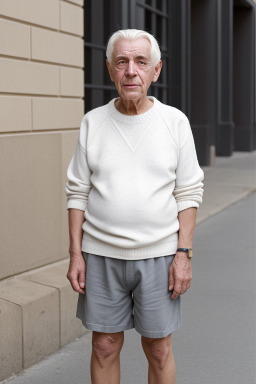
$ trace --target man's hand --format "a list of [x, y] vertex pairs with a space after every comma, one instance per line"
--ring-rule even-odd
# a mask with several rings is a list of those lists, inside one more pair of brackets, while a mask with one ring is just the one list
[[186, 253], [182, 252], [177, 252], [171, 265], [169, 269], [169, 290], [173, 290], [171, 297], [171, 299], [175, 299], [186, 292], [190, 287], [192, 279], [192, 272], [191, 261], [188, 257]]
[[69, 269], [67, 275], [68, 280], [69, 280], [74, 291], [83, 294], [85, 293], [85, 278], [86, 264], [82, 254], [77, 256], [72, 256], [70, 259]]

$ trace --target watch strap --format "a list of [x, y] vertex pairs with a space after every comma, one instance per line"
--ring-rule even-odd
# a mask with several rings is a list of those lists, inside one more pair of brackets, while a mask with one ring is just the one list
[[192, 253], [192, 248], [179, 248], [178, 247], [177, 252], [183, 252], [187, 253], [189, 258], [192, 258], [193, 252]]

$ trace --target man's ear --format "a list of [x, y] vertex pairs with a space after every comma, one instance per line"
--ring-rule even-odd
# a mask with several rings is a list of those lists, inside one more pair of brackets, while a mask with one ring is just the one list
[[160, 60], [157, 65], [156, 65], [154, 69], [154, 73], [153, 77], [152, 82], [156, 82], [160, 74], [162, 67], [162, 61]]
[[112, 69], [111, 65], [108, 60], [107, 58], [106, 60], [106, 64], [108, 69], [109, 75], [111, 80], [113, 81], [112, 74]]

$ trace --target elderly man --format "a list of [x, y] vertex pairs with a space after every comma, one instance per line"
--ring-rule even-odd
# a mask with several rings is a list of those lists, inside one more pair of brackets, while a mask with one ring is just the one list
[[154, 97], [146, 96], [151, 82], [157, 82], [162, 65], [159, 47], [154, 37], [146, 32], [137, 30], [120, 30], [113, 34], [108, 42], [106, 62], [111, 79], [115, 85], [120, 97], [111, 100], [108, 104], [92, 110], [83, 117], [76, 149], [67, 172], [66, 194], [68, 199], [70, 242], [70, 264], [67, 276], [74, 290], [79, 292], [77, 314], [84, 326], [92, 331], [91, 379], [93, 384], [120, 384], [120, 353], [124, 339], [124, 331], [134, 327], [141, 335], [142, 346], [149, 364], [148, 380], [150, 384], [175, 383], [175, 365], [172, 350], [171, 334], [181, 327], [181, 307], [180, 296], [189, 289], [192, 277], [191, 263], [193, 238], [197, 208], [202, 201], [203, 173], [198, 164], [191, 128], [187, 117], [179, 109], [163, 104]]

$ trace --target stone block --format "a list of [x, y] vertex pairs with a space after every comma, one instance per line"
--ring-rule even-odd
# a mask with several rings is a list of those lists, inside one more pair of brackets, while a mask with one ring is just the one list
[[61, 185], [63, 186], [61, 198], [62, 199], [61, 220], [61, 234], [62, 238], [61, 242], [62, 252], [63, 256], [69, 256], [68, 250], [69, 244], [68, 222], [67, 199], [64, 188], [67, 180], [67, 169], [70, 162], [75, 149], [79, 133], [79, 130], [72, 131], [65, 131], [61, 133], [61, 162], [62, 166], [61, 167]]
[[56, 288], [59, 290], [60, 298], [60, 334], [61, 346], [63, 346], [76, 338], [82, 336], [84, 328], [80, 320], [76, 318], [76, 309], [78, 294], [74, 292], [66, 276], [69, 264], [69, 259], [64, 260], [28, 273], [24, 274], [23, 279], [30, 280], [47, 286]]
[[0, 279], [63, 259], [65, 256], [61, 247], [62, 235], [62, 209], [63, 205], [62, 198], [64, 188], [62, 184], [61, 151], [61, 135], [53, 132], [46, 133], [6, 135], [0, 137], [0, 180], [6, 180], [1, 185], [0, 214], [0, 228], [1, 260]]
[[83, 39], [80, 37], [73, 36], [63, 33], [32, 27], [32, 59], [75, 66], [78, 67], [84, 67], [84, 46]]
[[[0, 161], [2, 165], [0, 169], [0, 179], [5, 181], [1, 187], [2, 199], [0, 199], [0, 228], [1, 260], [0, 279], [4, 278], [63, 259], [68, 256], [68, 226], [65, 189], [67, 168], [75, 149], [78, 136], [78, 127], [75, 131], [69, 130], [58, 132], [50, 132], [9, 135], [0, 135]], [[81, 112], [78, 125], [79, 127], [83, 116]]]
[[0, 14], [15, 19], [21, 20], [30, 23], [44, 26], [49, 28], [58, 29], [59, 27], [59, 0], [2, 0], [0, 2]]
[[61, 96], [63, 96], [84, 97], [84, 72], [82, 69], [78, 69], [65, 67], [61, 67], [60, 70], [60, 92]]
[[25, 58], [30, 58], [30, 30], [29, 26], [15, 22], [10, 21], [2, 19], [0, 19], [0, 37], [1, 35], [0, 44], [0, 54]]
[[17, 278], [8, 279], [0, 283], [0, 297], [12, 303], [20, 305], [22, 309], [23, 353], [23, 368], [26, 368], [39, 361], [46, 356], [58, 350], [60, 345], [59, 334], [59, 297], [58, 290], [39, 284]]
[[84, 112], [84, 101], [80, 99], [54, 98], [32, 98], [33, 122], [33, 130], [58, 129], [79, 128]]
[[0, 380], [4, 380], [6, 378], [10, 376], [14, 373], [19, 373], [22, 369], [22, 315], [20, 306], [4, 300], [0, 298], [0, 335], [1, 333], [0, 342]]
[[59, 67], [52, 65], [31, 62], [4, 58], [0, 58], [0, 86], [1, 92], [34, 94], [55, 95], [59, 95]]
[[83, 8], [75, 6], [75, 5], [65, 2], [61, 2], [60, 15], [60, 27], [61, 31], [63, 31], [78, 35], [82, 37], [84, 34], [84, 12]]
[[11, 132], [30, 131], [32, 128], [31, 103], [31, 97], [15, 96], [5, 96], [1, 95], [0, 98], [0, 132]]

